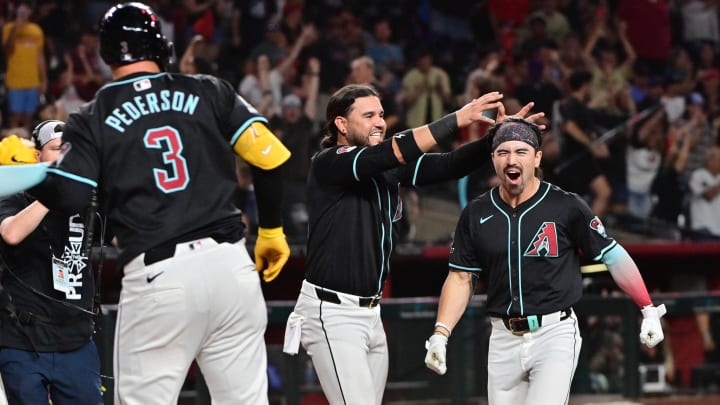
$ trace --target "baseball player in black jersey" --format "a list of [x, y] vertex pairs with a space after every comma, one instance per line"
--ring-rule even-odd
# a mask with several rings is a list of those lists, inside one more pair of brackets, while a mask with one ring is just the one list
[[[85, 210], [69, 216], [50, 210], [23, 192], [0, 200], [0, 250], [1, 282], [7, 296], [0, 299], [6, 306], [0, 309], [0, 372], [5, 383], [9, 404], [40, 404], [52, 399], [53, 404], [66, 405], [74, 404], [97, 405], [102, 404], [99, 357], [92, 337], [94, 330], [94, 284], [86, 246], [89, 220], [95, 220], [94, 215]], [[37, 126], [33, 132], [39, 162], [51, 162], [59, 158], [64, 123], [60, 121], [45, 121]]]
[[[450, 153], [426, 153], [438, 143], [455, 135], [458, 129], [479, 121], [490, 122], [494, 120], [482, 116], [483, 111], [501, 106], [499, 92], [488, 93], [471, 102], [456, 112], [428, 125], [398, 133], [385, 140], [386, 126], [378, 93], [368, 85], [347, 85], [331, 96], [327, 108], [328, 134], [321, 144], [323, 148], [312, 160], [308, 184], [309, 226], [306, 273], [297, 303], [286, 328], [285, 352], [296, 353], [300, 342], [311, 357], [322, 388], [331, 404], [381, 404], [388, 371], [388, 357], [386, 337], [380, 317], [380, 301], [383, 285], [389, 271], [394, 223], [402, 218], [402, 205], [399, 195], [399, 187], [421, 185], [462, 177], [476, 168], [489, 153], [489, 145], [482, 141], [470, 143]], [[527, 104], [519, 114], [526, 115], [533, 104]]]
[[[191, 76], [163, 72], [172, 50], [160, 30], [159, 20], [151, 9], [141, 3], [126, 3], [113, 6], [100, 22], [100, 50], [103, 60], [111, 67], [114, 80], [100, 89], [94, 99], [69, 118], [64, 135], [65, 154], [57, 165], [48, 169], [48, 178], [31, 192], [50, 207], [71, 211], [87, 202], [92, 188], [97, 186], [99, 199], [121, 248], [120, 260], [124, 273], [117, 317], [114, 352], [115, 402], [124, 405], [175, 404], [188, 369], [194, 358], [203, 372], [214, 404], [262, 404], [268, 402], [264, 334], [267, 321], [266, 308], [255, 269], [265, 269], [263, 275], [266, 282], [276, 277], [290, 254], [280, 221], [282, 183], [278, 169], [291, 154], [268, 129], [266, 119], [234, 92], [231, 84], [214, 77], [201, 75]], [[237, 184], [235, 176], [235, 154], [243, 158], [252, 168], [258, 205], [260, 230], [255, 247], [256, 264], [251, 261], [244, 243], [241, 213], [233, 202]]]
[[540, 128], [523, 119], [509, 119], [494, 126], [489, 132], [493, 163], [501, 184], [470, 202], [462, 213], [457, 226], [449, 260], [450, 271], [442, 289], [434, 334], [427, 341], [426, 365], [440, 375], [446, 372], [446, 345], [454, 327], [462, 315], [473, 292], [473, 277], [480, 272], [487, 272], [488, 286], [487, 310], [492, 326], [488, 363], [488, 398], [491, 405], [516, 404], [548, 405], [567, 404], [581, 344], [577, 318], [571, 307], [582, 297], [579, 251], [606, 264], [614, 280], [642, 309], [641, 342], [652, 348], [664, 339], [659, 319], [665, 312], [665, 306], [654, 307], [642, 278], [634, 262], [622, 246], [608, 236], [601, 222], [580, 197], [541, 180], [535, 174], [542, 157]]

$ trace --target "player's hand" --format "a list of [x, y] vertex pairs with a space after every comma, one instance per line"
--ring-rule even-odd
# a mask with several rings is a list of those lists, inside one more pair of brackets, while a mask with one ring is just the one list
[[663, 341], [664, 335], [661, 327], [660, 318], [666, 314], [666, 309], [664, 304], [656, 307], [651, 305], [642, 308], [641, 312], [643, 316], [640, 335], [640, 341], [648, 347], [651, 348]]
[[425, 346], [427, 350], [427, 353], [425, 357], [425, 363], [428, 368], [440, 375], [444, 375], [447, 369], [446, 362], [446, 349], [448, 338], [441, 334], [433, 334], [426, 342]]
[[[276, 278], [289, 258], [290, 250], [281, 226], [276, 228], [259, 228], [258, 235], [254, 250], [256, 267], [257, 271], [263, 271], [263, 280], [268, 283]], [[267, 263], [267, 268], [264, 267]]]
[[[528, 115], [534, 106], [534, 102], [530, 102], [525, 105], [515, 114], [511, 115], [507, 115], [503, 104], [498, 109], [498, 113], [496, 119], [497, 123], [511, 117], [518, 118], [523, 118], [533, 123], [538, 124], [538, 120], [539, 120], [546, 115], [542, 112], [537, 113]], [[546, 129], [545, 125], [539, 125], [541, 131]]]
[[495, 92], [486, 93], [468, 103], [456, 112], [458, 127], [463, 128], [475, 122], [484, 122], [490, 124], [494, 124], [495, 120], [483, 114], [483, 112], [494, 109], [499, 109], [503, 106], [500, 101], [504, 96], [500, 93], [495, 91]]
[[25, 145], [21, 139], [15, 134], [5, 137], [0, 144], [0, 165], [9, 165], [30, 164], [37, 163], [37, 159], [34, 148]]

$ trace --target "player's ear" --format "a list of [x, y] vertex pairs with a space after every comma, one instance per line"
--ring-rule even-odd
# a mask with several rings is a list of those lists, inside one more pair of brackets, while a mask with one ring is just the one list
[[337, 116], [334, 121], [335, 125], [338, 129], [338, 130], [341, 134], [346, 135], [347, 131], [347, 122], [346, 118], [341, 116]]

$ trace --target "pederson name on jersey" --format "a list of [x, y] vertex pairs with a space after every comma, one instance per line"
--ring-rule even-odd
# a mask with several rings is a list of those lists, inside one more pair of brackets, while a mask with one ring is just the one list
[[159, 93], [149, 92], [141, 96], [137, 96], [128, 101], [122, 103], [120, 107], [114, 109], [105, 119], [105, 124], [121, 133], [125, 132], [125, 128], [130, 125], [140, 117], [162, 112], [171, 111], [175, 111], [193, 115], [199, 102], [199, 96], [192, 94], [187, 94], [181, 91], [161, 90]]

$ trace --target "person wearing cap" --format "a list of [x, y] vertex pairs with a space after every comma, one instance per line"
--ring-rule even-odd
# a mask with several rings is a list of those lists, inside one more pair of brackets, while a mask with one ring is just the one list
[[542, 156], [540, 127], [522, 118], [509, 118], [495, 124], [488, 132], [492, 162], [501, 184], [470, 202], [463, 211], [457, 225], [449, 259], [449, 273], [442, 289], [434, 332], [426, 343], [426, 366], [440, 375], [447, 372], [446, 346], [474, 291], [474, 281], [482, 272], [487, 280], [487, 313], [491, 318], [488, 364], [488, 404], [562, 404], [567, 402], [582, 340], [573, 306], [582, 296], [579, 250], [583, 250], [585, 256], [604, 263], [616, 283], [642, 310], [640, 341], [652, 348], [664, 339], [659, 319], [665, 312], [665, 305], [654, 306], [638, 269], [626, 250], [607, 234], [604, 226], [581, 197], [540, 179], [538, 173]]
[[[49, 397], [55, 405], [69, 404], [92, 405], [102, 404], [99, 355], [92, 337], [94, 332], [94, 282], [86, 242], [91, 232], [86, 218], [95, 216], [84, 211], [70, 216], [51, 211], [26, 193], [20, 193], [0, 200], [0, 263], [3, 269], [0, 280], [4, 290], [0, 303], [8, 304], [0, 308], [0, 371], [10, 405], [47, 403]], [[61, 153], [64, 122], [51, 120], [40, 123], [32, 133], [38, 161], [50, 163], [58, 159]]]

